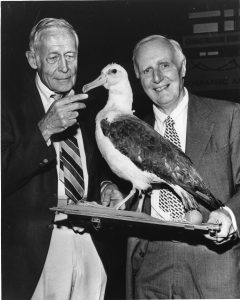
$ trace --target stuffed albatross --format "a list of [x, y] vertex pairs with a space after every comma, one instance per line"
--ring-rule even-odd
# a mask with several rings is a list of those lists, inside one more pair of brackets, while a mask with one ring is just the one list
[[220, 207], [223, 204], [212, 195], [205, 185], [202, 179], [193, 166], [190, 160], [181, 150], [155, 131], [151, 126], [133, 115], [132, 106], [133, 98], [132, 91], [126, 70], [118, 64], [113, 63], [106, 66], [102, 71], [100, 76], [92, 82], [84, 85], [83, 92], [85, 93], [92, 89], [102, 85], [109, 90], [107, 105], [96, 115], [96, 139], [99, 150], [113, 172], [120, 177], [132, 183], [132, 189], [130, 193], [117, 207], [118, 208], [130, 198], [132, 197], [137, 189], [141, 195], [144, 191], [150, 191], [153, 184], [165, 183], [171, 187], [180, 198], [186, 211], [198, 209], [198, 202], [202, 201], [206, 206], [212, 210]]

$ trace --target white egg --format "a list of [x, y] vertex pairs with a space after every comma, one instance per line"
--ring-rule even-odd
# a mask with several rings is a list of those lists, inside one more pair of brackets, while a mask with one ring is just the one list
[[202, 214], [197, 210], [192, 210], [190, 211], [189, 211], [185, 214], [186, 220], [193, 224], [201, 224], [203, 219]]

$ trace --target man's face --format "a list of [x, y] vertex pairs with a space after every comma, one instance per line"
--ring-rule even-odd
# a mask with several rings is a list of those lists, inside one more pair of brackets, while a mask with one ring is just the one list
[[60, 28], [51, 28], [42, 31], [41, 34], [38, 47], [36, 51], [36, 55], [37, 71], [43, 83], [51, 90], [58, 93], [62, 93], [70, 91], [74, 85], [76, 80], [77, 70], [77, 57], [78, 51], [76, 41], [74, 36], [71, 32], [66, 29]]
[[185, 62], [180, 64], [177, 60], [174, 50], [167, 41], [161, 39], [157, 39], [144, 43], [138, 50], [136, 56], [136, 60], [138, 68], [139, 76], [143, 89], [157, 107], [166, 112], [166, 111], [171, 112], [177, 105], [183, 96], [183, 78], [185, 75]]

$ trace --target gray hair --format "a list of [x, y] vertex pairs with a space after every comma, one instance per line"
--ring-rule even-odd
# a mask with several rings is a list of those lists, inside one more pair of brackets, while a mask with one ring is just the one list
[[135, 73], [138, 74], [138, 68], [136, 58], [136, 54], [139, 48], [144, 44], [153, 40], [162, 39], [168, 41], [172, 46], [175, 52], [178, 57], [178, 62], [180, 63], [185, 59], [185, 55], [184, 55], [181, 47], [179, 43], [176, 41], [172, 39], [168, 39], [167, 37], [160, 35], [150, 35], [152, 36], [148, 36], [139, 41], [135, 46], [133, 52], [133, 57], [132, 57]]
[[37, 48], [40, 36], [40, 33], [44, 30], [52, 27], [52, 28], [56, 27], [57, 28], [64, 28], [70, 31], [74, 36], [76, 40], [77, 47], [78, 47], [79, 41], [78, 36], [72, 25], [65, 20], [64, 19], [48, 18], [43, 18], [45, 19], [41, 19], [32, 29], [29, 38], [29, 49], [34, 52]]

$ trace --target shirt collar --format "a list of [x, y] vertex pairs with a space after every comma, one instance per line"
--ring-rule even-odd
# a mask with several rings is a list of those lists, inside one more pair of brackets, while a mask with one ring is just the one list
[[36, 73], [36, 77], [35, 79], [36, 85], [41, 95], [43, 95], [44, 99], [49, 99], [50, 101], [50, 97], [54, 94], [54, 92], [50, 90], [47, 86], [43, 84], [40, 78], [38, 73]]
[[[187, 89], [184, 87], [185, 94], [184, 96], [177, 106], [171, 113], [170, 115], [173, 120], [176, 120], [177, 118], [182, 112], [186, 107], [188, 105], [189, 97]], [[161, 111], [154, 105], [153, 106], [153, 110], [156, 120], [162, 123], [164, 123], [164, 122], [168, 116], [169, 115], [167, 115]]]

